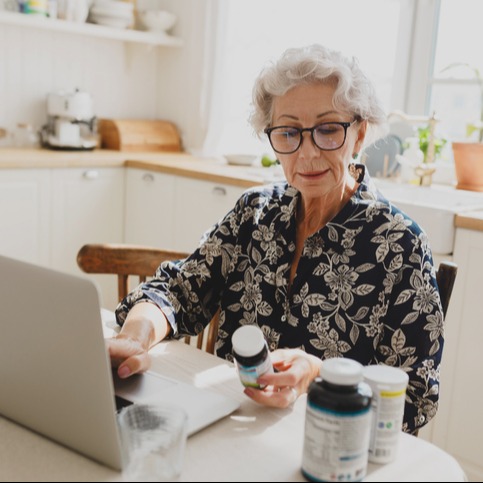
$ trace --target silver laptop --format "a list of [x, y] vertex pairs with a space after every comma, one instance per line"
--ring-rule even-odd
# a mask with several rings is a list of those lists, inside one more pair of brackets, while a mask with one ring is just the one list
[[[0, 414], [114, 469], [122, 469], [123, 463], [117, 420], [112, 372], [104, 342], [97, 287], [90, 280], [0, 256], [0, 379], [1, 385]], [[168, 401], [182, 406], [188, 411], [190, 435], [239, 408], [238, 402], [216, 393], [149, 372], [124, 381], [116, 380], [116, 390], [123, 398], [134, 402], [155, 401]]]

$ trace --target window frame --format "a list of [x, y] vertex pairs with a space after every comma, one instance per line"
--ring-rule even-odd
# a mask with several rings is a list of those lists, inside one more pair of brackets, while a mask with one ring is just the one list
[[439, 21], [439, 16], [441, 0], [426, 0], [422, 1], [412, 0], [413, 7], [412, 18], [413, 27], [410, 37], [410, 49], [404, 106], [403, 111], [412, 115], [429, 115], [431, 95], [431, 89], [434, 82], [433, 71]]

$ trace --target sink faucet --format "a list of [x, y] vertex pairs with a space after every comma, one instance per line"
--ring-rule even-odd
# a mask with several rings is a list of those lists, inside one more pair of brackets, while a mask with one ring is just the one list
[[428, 144], [427, 153], [425, 161], [428, 164], [432, 164], [435, 159], [435, 139], [434, 134], [435, 126], [437, 121], [434, 110], [432, 114], [428, 121], [429, 129]]
[[420, 164], [416, 166], [414, 170], [416, 175], [420, 180], [420, 186], [431, 186], [432, 182], [432, 176], [436, 169], [433, 162], [430, 164], [425, 162]]
[[420, 179], [420, 186], [430, 186], [432, 183], [432, 176], [436, 169], [434, 164], [435, 158], [435, 143], [434, 130], [437, 121], [434, 110], [431, 116], [428, 121], [429, 130], [428, 141], [428, 146], [426, 156], [424, 162], [415, 168], [415, 173]]
[[435, 137], [434, 132], [436, 123], [440, 120], [436, 117], [435, 110], [429, 118], [427, 116], [409, 115], [401, 111], [394, 111], [389, 114], [388, 119], [396, 117], [401, 119], [409, 124], [416, 124], [427, 123], [429, 128], [428, 139], [428, 144], [426, 156], [423, 162], [414, 168], [415, 173], [419, 180], [419, 184], [422, 186], [430, 186], [432, 183], [432, 176], [436, 169], [434, 164], [435, 160]]

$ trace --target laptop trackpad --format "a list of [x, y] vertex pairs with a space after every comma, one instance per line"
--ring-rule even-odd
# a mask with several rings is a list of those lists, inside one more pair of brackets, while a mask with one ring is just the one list
[[113, 371], [115, 394], [128, 401], [135, 403], [154, 403], [165, 402], [183, 407], [188, 415], [188, 435], [192, 434], [235, 411], [239, 406], [239, 402], [230, 398], [208, 390], [197, 388], [191, 385], [162, 376], [150, 371], [144, 373], [140, 375], [134, 375], [126, 379], [121, 379], [117, 376], [116, 371]]
[[117, 376], [117, 372], [113, 370], [113, 377], [115, 393], [116, 395], [134, 403], [156, 402], [162, 394], [173, 389], [177, 385], [176, 381], [168, 379], [151, 372], [142, 374], [134, 375], [126, 379], [122, 379]]

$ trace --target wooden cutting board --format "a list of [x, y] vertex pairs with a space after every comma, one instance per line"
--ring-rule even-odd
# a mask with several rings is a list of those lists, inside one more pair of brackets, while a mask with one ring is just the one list
[[98, 125], [102, 148], [122, 151], [153, 152], [178, 152], [182, 151], [180, 135], [176, 127], [172, 122], [161, 120], [109, 119], [100, 119]]

